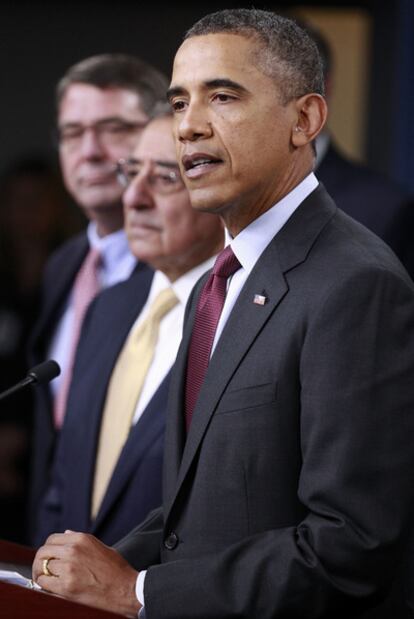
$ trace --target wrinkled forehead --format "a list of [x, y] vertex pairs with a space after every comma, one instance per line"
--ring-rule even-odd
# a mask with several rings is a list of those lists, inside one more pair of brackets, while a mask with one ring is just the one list
[[133, 152], [133, 157], [140, 160], [166, 160], [176, 162], [176, 153], [175, 144], [172, 131], [173, 125], [173, 121], [172, 116], [164, 116], [150, 121], [144, 129]]
[[100, 88], [90, 84], [78, 83], [73, 83], [68, 87], [63, 96], [59, 105], [58, 114], [58, 120], [68, 122], [84, 121], [87, 122], [107, 117], [124, 116], [142, 119], [143, 121], [147, 119], [147, 115], [142, 111], [140, 99], [137, 93], [120, 87]]

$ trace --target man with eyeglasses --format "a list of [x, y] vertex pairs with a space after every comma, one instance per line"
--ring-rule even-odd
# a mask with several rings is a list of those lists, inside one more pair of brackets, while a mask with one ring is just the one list
[[[84, 323], [70, 390], [65, 424], [62, 430], [53, 467], [53, 479], [41, 508], [36, 543], [43, 543], [49, 534], [70, 529], [89, 532], [111, 545], [128, 533], [135, 524], [161, 503], [161, 476], [165, 415], [171, 368], [180, 342], [185, 305], [194, 284], [213, 263], [213, 256], [223, 248], [224, 233], [220, 218], [193, 210], [177, 164], [173, 137], [171, 113], [164, 113], [147, 125], [132, 158], [120, 160], [118, 167], [118, 179], [126, 189], [123, 197], [126, 232], [131, 250], [141, 265], [146, 261], [156, 272], [145, 266], [128, 280], [104, 292], [91, 304]], [[148, 328], [153, 346], [147, 347]]]
[[137, 267], [135, 258], [130, 252], [123, 227], [122, 188], [117, 180], [116, 167], [118, 159], [128, 157], [135, 146], [157, 103], [165, 99], [167, 80], [157, 69], [138, 58], [122, 54], [102, 54], [85, 59], [69, 68], [57, 85], [57, 135], [61, 168], [66, 187], [89, 221], [87, 230], [63, 245], [49, 260], [44, 274], [42, 307], [31, 337], [29, 362], [32, 366], [48, 358], [55, 358], [61, 367], [61, 375], [49, 386], [36, 390], [30, 487], [29, 529], [33, 531], [33, 518], [49, 481], [48, 474], [56, 439], [64, 420], [68, 392], [81, 324], [87, 307], [92, 298], [102, 289], [129, 278]]

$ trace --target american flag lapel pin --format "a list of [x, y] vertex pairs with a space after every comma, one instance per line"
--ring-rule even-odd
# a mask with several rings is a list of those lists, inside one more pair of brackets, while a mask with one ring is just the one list
[[253, 303], [261, 306], [265, 305], [266, 301], [267, 301], [267, 297], [263, 295], [257, 294], [254, 295]]

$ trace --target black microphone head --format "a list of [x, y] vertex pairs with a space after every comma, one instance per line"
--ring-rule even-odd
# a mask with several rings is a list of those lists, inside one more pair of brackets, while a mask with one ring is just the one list
[[34, 367], [28, 372], [27, 376], [33, 379], [34, 383], [46, 383], [52, 380], [58, 376], [61, 371], [60, 367], [56, 361], [52, 360], [48, 360]]

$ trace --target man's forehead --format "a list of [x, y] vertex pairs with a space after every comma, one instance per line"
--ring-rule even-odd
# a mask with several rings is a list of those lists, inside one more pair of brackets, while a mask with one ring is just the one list
[[[82, 117], [92, 117], [98, 119], [101, 117], [119, 115], [126, 112], [134, 112], [141, 111], [139, 95], [135, 92], [124, 88], [115, 87], [101, 88], [90, 84], [78, 83], [69, 85], [60, 102], [58, 113], [59, 117], [75, 115]], [[147, 117], [142, 110], [143, 118]]]
[[198, 83], [205, 83], [222, 77], [232, 79], [242, 84], [242, 77], [248, 73], [256, 74], [260, 73], [260, 67], [256, 66], [254, 51], [258, 49], [254, 41], [250, 38], [242, 35], [229, 33], [212, 34], [195, 36], [185, 40], [178, 50], [174, 60], [171, 83], [172, 88], [183, 86], [185, 82]]
[[151, 121], [144, 129], [136, 146], [133, 152], [133, 158], [141, 160], [169, 160], [176, 161], [176, 155], [172, 129], [172, 117], [161, 117]]

